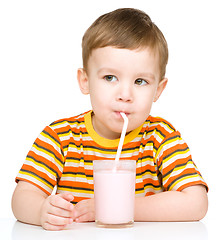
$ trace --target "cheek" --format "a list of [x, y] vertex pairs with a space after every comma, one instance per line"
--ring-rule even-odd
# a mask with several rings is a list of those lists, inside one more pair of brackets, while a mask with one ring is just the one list
[[138, 116], [141, 120], [142, 121], [146, 120], [150, 113], [152, 107], [152, 103], [148, 103], [144, 104], [141, 104], [138, 108], [138, 114], [139, 114]]
[[138, 94], [137, 95], [135, 99], [136, 102], [137, 100], [137, 105], [142, 111], [148, 109], [150, 109], [153, 103], [155, 95], [155, 90], [151, 89], [153, 90], [147, 91], [143, 91]]
[[96, 88], [92, 88], [90, 94], [91, 103], [94, 108], [96, 107], [100, 108], [101, 107], [106, 106], [106, 105], [108, 101], [108, 93], [109, 92], [105, 91], [99, 87], [94, 87]]

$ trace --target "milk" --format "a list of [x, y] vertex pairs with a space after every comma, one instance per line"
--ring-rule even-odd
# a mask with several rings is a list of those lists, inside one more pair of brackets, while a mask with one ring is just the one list
[[95, 217], [97, 225], [114, 225], [118, 226], [131, 225], [134, 221], [134, 210], [135, 188], [135, 161], [126, 161], [131, 163], [129, 164], [133, 164], [133, 169], [116, 169], [114, 172], [114, 169], [94, 169], [94, 184], [95, 206]]

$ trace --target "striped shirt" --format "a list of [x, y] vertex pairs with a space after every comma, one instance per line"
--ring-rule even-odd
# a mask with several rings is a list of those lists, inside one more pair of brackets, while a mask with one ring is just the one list
[[[91, 119], [92, 111], [73, 117], [55, 121], [44, 129], [35, 141], [27, 156], [25, 161], [16, 178], [16, 182], [23, 180], [33, 184], [49, 195], [51, 194], [55, 186], [57, 187], [57, 193], [70, 192], [74, 195], [73, 203], [75, 204], [81, 200], [94, 197], [93, 172], [93, 160], [114, 160], [116, 155], [119, 139], [111, 140], [103, 138], [96, 133], [93, 128]], [[190, 151], [187, 145], [181, 137], [180, 133], [168, 122], [161, 118], [156, 118], [149, 116], [145, 122], [139, 127], [128, 134], [125, 139], [120, 159], [132, 160], [136, 160], [136, 187], [135, 192], [136, 196], [147, 196], [165, 191], [175, 190], [180, 191], [187, 187], [199, 184], [207, 186], [192, 159]]]

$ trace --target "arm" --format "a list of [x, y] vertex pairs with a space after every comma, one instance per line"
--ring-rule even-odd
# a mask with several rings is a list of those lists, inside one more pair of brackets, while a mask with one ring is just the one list
[[164, 192], [150, 196], [137, 198], [135, 200], [135, 221], [194, 221], [201, 220], [205, 215], [207, 211], [208, 207], [208, 202], [206, 190], [204, 186], [200, 185], [192, 186], [186, 188], [180, 192], [176, 191], [170, 191]]
[[53, 195], [49, 196], [41, 190], [33, 185], [29, 183], [24, 181], [20, 181], [17, 185], [12, 198], [12, 210], [15, 216], [19, 221], [27, 223], [36, 225], [40, 225], [44, 228], [48, 230], [60, 230], [64, 228], [68, 224], [73, 223], [73, 210], [74, 206], [70, 202], [74, 197], [70, 194], [63, 194]]
[[[164, 192], [150, 196], [146, 197], [135, 198], [135, 221], [196, 221], [202, 219], [205, 215], [207, 211], [208, 206], [208, 202], [206, 190], [204, 186], [200, 185], [188, 187], [181, 191], [170, 191]], [[89, 199], [81, 201], [75, 205], [74, 210], [74, 218], [76, 222], [81, 222], [94, 221], [95, 217], [94, 208], [94, 199]]]

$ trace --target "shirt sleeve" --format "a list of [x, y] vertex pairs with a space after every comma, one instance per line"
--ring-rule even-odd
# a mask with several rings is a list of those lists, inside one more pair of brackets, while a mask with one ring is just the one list
[[63, 149], [60, 142], [58, 135], [50, 127], [46, 127], [40, 134], [37, 138], [33, 144], [31, 149], [28, 153], [26, 157], [25, 161], [16, 178], [16, 182], [22, 180], [31, 183], [36, 186], [49, 195], [52, 193], [54, 187], [57, 183], [62, 173], [63, 169], [64, 162]]
[[204, 185], [208, 191], [208, 187], [201, 175], [192, 159], [189, 147], [181, 137], [180, 132], [174, 132], [164, 139], [159, 148], [156, 155], [156, 160], [159, 171], [161, 174], [163, 187], [165, 191], [175, 190], [178, 191], [182, 191], [184, 188], [195, 185]]

